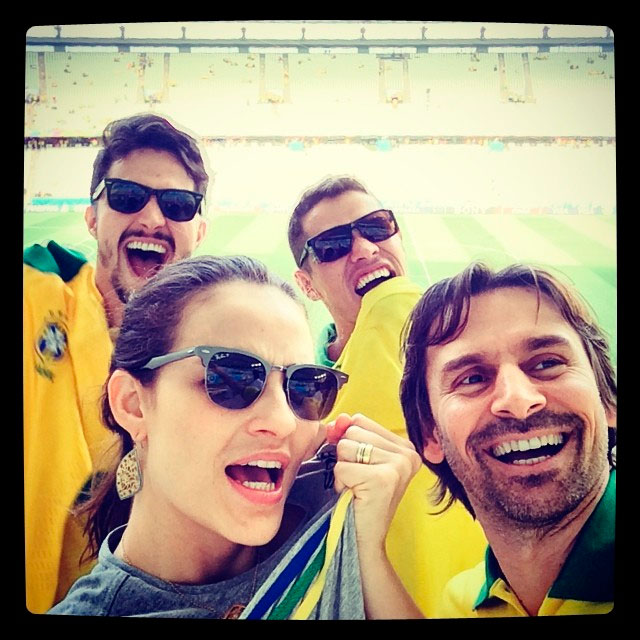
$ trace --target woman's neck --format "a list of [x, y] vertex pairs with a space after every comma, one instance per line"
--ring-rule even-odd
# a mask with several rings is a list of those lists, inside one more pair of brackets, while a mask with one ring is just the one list
[[170, 583], [203, 584], [228, 579], [245, 572], [255, 565], [258, 560], [257, 548], [234, 543], [192, 521], [187, 522], [169, 510], [164, 510], [161, 518], [148, 516], [137, 499], [133, 506], [128, 524], [115, 553], [127, 563]]

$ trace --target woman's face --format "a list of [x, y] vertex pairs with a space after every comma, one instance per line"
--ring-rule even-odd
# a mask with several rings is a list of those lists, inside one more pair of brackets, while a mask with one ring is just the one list
[[[259, 546], [271, 540], [280, 527], [285, 501], [300, 465], [317, 435], [319, 422], [298, 419], [288, 406], [283, 386], [283, 372], [274, 371], [269, 373], [263, 394], [248, 409], [232, 410], [218, 406], [209, 399], [204, 389], [204, 369], [199, 357], [192, 357], [162, 366], [153, 384], [143, 389], [145, 423], [147, 438], [143, 461], [144, 502], [151, 500], [158, 517], [186, 531], [212, 532], [229, 541], [244, 545]], [[300, 306], [276, 287], [237, 282], [216, 286], [196, 296], [184, 309], [172, 351], [203, 345], [241, 349], [256, 354], [275, 366], [314, 362], [313, 345], [307, 321]]]

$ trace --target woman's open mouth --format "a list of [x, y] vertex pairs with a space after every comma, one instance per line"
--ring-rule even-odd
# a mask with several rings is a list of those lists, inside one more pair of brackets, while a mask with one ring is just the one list
[[225, 468], [226, 475], [234, 482], [244, 487], [255, 491], [268, 492], [278, 491], [282, 485], [284, 473], [283, 465], [280, 462], [272, 460], [253, 460], [243, 464], [238, 464], [230, 465]]

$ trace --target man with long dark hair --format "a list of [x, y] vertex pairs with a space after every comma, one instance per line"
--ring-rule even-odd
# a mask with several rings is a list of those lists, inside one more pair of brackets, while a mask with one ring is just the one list
[[412, 313], [404, 339], [406, 362], [401, 387], [401, 400], [410, 438], [428, 467], [440, 478], [435, 501], [445, 502], [444, 511], [459, 500], [481, 524], [489, 542], [484, 562], [449, 581], [437, 615], [443, 617], [543, 616], [610, 612], [613, 607], [613, 561], [615, 530], [615, 430], [617, 389], [606, 337], [575, 290], [544, 270], [517, 264], [495, 272], [481, 264], [473, 264], [458, 275], [435, 284], [424, 295]]

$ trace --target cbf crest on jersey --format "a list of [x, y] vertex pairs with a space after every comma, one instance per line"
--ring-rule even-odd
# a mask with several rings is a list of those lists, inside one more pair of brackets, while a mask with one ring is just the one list
[[35, 365], [37, 373], [53, 381], [55, 376], [52, 366], [62, 359], [67, 350], [68, 345], [67, 334], [66, 319], [63, 313], [54, 314], [50, 312], [37, 336], [35, 344], [36, 358], [36, 363]]

